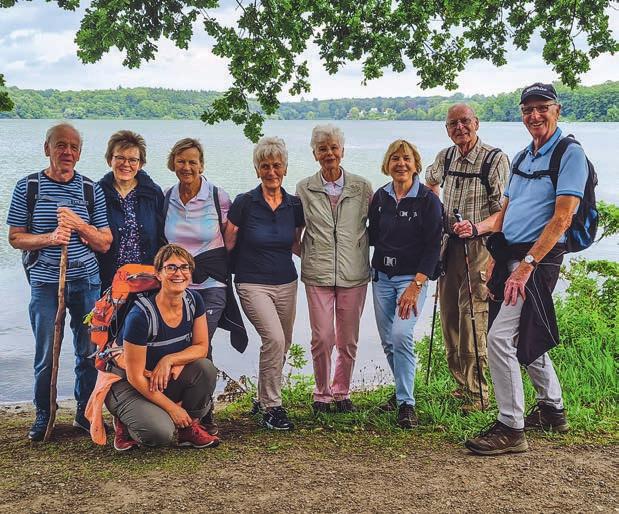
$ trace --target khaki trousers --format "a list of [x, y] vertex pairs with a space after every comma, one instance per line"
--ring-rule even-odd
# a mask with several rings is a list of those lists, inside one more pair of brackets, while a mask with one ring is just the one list
[[[447, 253], [447, 270], [445, 275], [438, 280], [441, 323], [448, 366], [459, 387], [473, 400], [478, 398], [479, 392], [472, 325], [470, 314], [468, 286], [466, 276], [463, 240], [449, 239]], [[485, 399], [487, 395], [487, 383], [484, 372], [487, 368], [487, 351], [488, 303], [486, 285], [486, 266], [489, 254], [480, 238], [468, 240], [470, 272], [476, 328], [482, 378], [482, 390]]]
[[255, 328], [262, 340], [260, 352], [258, 386], [258, 399], [263, 408], [281, 406], [282, 371], [287, 353], [291, 344], [294, 320], [296, 313], [297, 280], [287, 284], [277, 285], [270, 285], [243, 283], [237, 283], [236, 288], [244, 313]]

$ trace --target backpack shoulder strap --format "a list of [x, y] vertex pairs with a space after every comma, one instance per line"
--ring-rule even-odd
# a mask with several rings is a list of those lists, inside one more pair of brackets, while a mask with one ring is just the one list
[[32, 220], [35, 206], [38, 199], [40, 195], [40, 188], [39, 171], [31, 174], [27, 176], [26, 189], [27, 217], [27, 229], [29, 232], [32, 228]]
[[220, 202], [218, 194], [218, 187], [213, 185], [212, 190], [214, 205], [217, 213], [221, 236], [223, 237], [224, 233], [224, 229], [222, 219], [222, 215]]
[[164, 197], [163, 210], [163, 214], [162, 212], [164, 223], [167, 216], [167, 213], [169, 206], [172, 190], [174, 186], [171, 186], [166, 192]]
[[94, 183], [91, 179], [82, 175], [83, 200], [85, 201], [91, 222], [93, 220], [95, 204]]
[[487, 154], [482, 164], [480, 172], [480, 179], [486, 190], [487, 196], [490, 197], [491, 193], [491, 188], [489, 178], [490, 171], [492, 167], [493, 162], [496, 156], [501, 152], [501, 148], [494, 148]]
[[562, 158], [569, 145], [574, 144], [580, 144], [571, 133], [565, 137], [559, 140], [551, 156], [549, 166], [549, 175], [556, 191], [558, 180], [558, 176]]
[[157, 336], [159, 332], [158, 319], [153, 301], [148, 296], [143, 293], [139, 293], [136, 295], [135, 304], [144, 314], [148, 322], [148, 327], [147, 342], [153, 341]]
[[440, 187], [443, 188], [444, 184], [452, 163], [456, 147], [454, 145], [449, 148], [446, 153], [444, 162], [443, 171], [443, 175]]

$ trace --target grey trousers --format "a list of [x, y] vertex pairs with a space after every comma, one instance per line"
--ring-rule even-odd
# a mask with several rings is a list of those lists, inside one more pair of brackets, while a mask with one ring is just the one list
[[[519, 297], [515, 306], [502, 304], [499, 312], [488, 334], [488, 355], [490, 371], [494, 388], [494, 392], [499, 410], [498, 420], [511, 428], [520, 429], [524, 427], [524, 414], [525, 406], [524, 391], [520, 367], [516, 354], [518, 345], [520, 316], [524, 302], [523, 298]], [[560, 384], [549, 355], [546, 353], [525, 368], [536, 391], [537, 401], [559, 409], [563, 409], [562, 393]], [[518, 266], [518, 261], [509, 262], [509, 267], [512, 271]]]
[[[128, 429], [130, 436], [136, 441], [145, 446], [167, 446], [173, 442], [175, 435], [175, 426], [172, 420], [165, 410], [146, 399], [126, 380], [122, 380], [113, 384], [105, 402], [108, 410], [122, 422]], [[178, 378], [169, 382], [164, 394], [174, 402], [179, 402], [192, 418], [199, 419], [205, 415], [210, 407], [212, 395], [216, 385], [217, 371], [210, 360], [203, 358], [186, 365]]]
[[200, 294], [204, 301], [208, 329], [209, 347], [207, 358], [212, 361], [213, 346], [212, 341], [220, 319], [226, 307], [227, 295], [227, 291], [225, 287], [214, 287], [196, 290]]
[[243, 310], [261, 338], [262, 342], [260, 353], [258, 385], [258, 398], [263, 408], [281, 406], [282, 371], [287, 353], [291, 344], [294, 320], [296, 313], [297, 280], [287, 284], [277, 285], [270, 285], [243, 283], [237, 283], [236, 288]]

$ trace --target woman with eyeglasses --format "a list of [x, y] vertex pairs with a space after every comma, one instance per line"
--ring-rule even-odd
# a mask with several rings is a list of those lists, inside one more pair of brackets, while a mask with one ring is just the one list
[[195, 263], [190, 253], [178, 245], [169, 244], [160, 249], [154, 259], [154, 269], [162, 287], [156, 293], [138, 297], [125, 319], [123, 330], [123, 355], [126, 378], [114, 383], [106, 398], [106, 406], [114, 418], [115, 437], [114, 446], [119, 451], [129, 450], [136, 446], [167, 446], [173, 443], [177, 432], [177, 445], [198, 448], [213, 447], [219, 443], [218, 437], [209, 434], [200, 422], [210, 408], [218, 371], [207, 357], [209, 343], [204, 303], [200, 295], [188, 289]]
[[163, 234], [163, 193], [161, 189], [142, 168], [146, 163], [146, 144], [142, 135], [126, 130], [122, 130], [113, 134], [108, 142], [105, 158], [111, 169], [99, 182], [105, 196], [108, 220], [113, 236], [113, 241], [108, 253], [98, 255], [102, 287], [103, 292], [110, 286], [116, 270], [124, 264], [131, 263], [152, 264], [156, 252], [165, 242]]

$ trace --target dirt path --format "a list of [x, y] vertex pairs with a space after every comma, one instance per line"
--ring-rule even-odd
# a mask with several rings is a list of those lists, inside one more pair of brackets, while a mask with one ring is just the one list
[[95, 448], [63, 419], [56, 433], [56, 443], [31, 445], [23, 438], [29, 419], [27, 415], [0, 413], [0, 512], [223, 512], [249, 513], [266, 512], [466, 512], [618, 512], [616, 480], [619, 462], [617, 446], [560, 446], [539, 438], [530, 439], [531, 451], [525, 454], [484, 458], [472, 456], [460, 446], [407, 434], [386, 441], [376, 434], [332, 434], [324, 432], [300, 431], [294, 434], [272, 434], [257, 430], [250, 422], [245, 426], [223, 426], [227, 441], [215, 450], [141, 450], [128, 454], [118, 454], [109, 447]]

